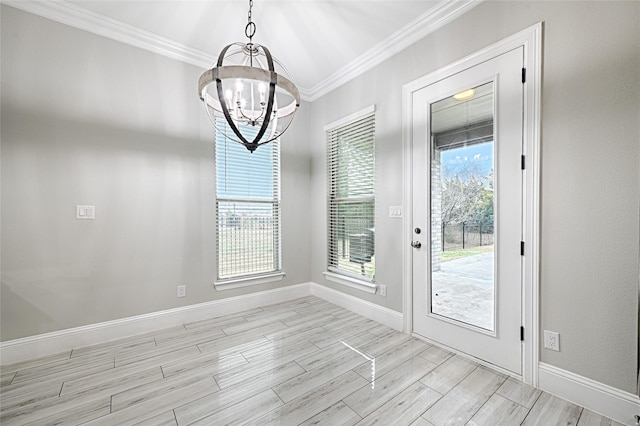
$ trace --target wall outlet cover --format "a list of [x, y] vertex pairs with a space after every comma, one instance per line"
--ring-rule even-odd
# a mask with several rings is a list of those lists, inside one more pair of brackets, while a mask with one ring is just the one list
[[544, 347], [548, 349], [560, 352], [559, 345], [559, 333], [546, 330], [544, 330]]
[[177, 296], [178, 298], [187, 296], [186, 295], [186, 285], [179, 285], [177, 288]]

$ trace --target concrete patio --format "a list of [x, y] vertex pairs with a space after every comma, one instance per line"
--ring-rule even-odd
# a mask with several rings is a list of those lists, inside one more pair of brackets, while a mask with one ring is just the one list
[[448, 261], [441, 264], [441, 270], [432, 274], [433, 286], [433, 313], [489, 330], [494, 330], [494, 252], [489, 252]]

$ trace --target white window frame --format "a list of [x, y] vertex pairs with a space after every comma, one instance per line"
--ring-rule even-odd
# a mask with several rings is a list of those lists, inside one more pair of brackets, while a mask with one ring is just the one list
[[[332, 182], [333, 178], [329, 155], [331, 148], [329, 145], [331, 143], [329, 133], [341, 128], [373, 115], [374, 139], [372, 148], [374, 152], [373, 201], [374, 206], [372, 219], [375, 223], [375, 109], [375, 105], [371, 105], [350, 115], [326, 125], [324, 129], [327, 139], [327, 238], [327, 271], [323, 273], [327, 280], [370, 293], [376, 293], [377, 289], [375, 282], [375, 271], [371, 278], [334, 267], [331, 263], [331, 252], [337, 250], [335, 247], [331, 248], [332, 242], [331, 206], [332, 204]], [[375, 253], [375, 241], [374, 243], [374, 255]]]
[[[282, 261], [281, 200], [280, 193], [281, 163], [280, 140], [276, 139], [268, 144], [257, 148], [258, 150], [265, 149], [267, 146], [274, 151], [270, 157], [274, 162], [272, 177], [272, 197], [240, 196], [224, 196], [219, 189], [218, 170], [222, 165], [218, 163], [218, 144], [224, 143], [235, 149], [239, 148], [245, 151], [231, 155], [230, 159], [236, 158], [245, 159], [237, 155], [246, 156], [249, 162], [256, 154], [250, 152], [240, 144], [221, 134], [216, 131], [215, 149], [216, 181], [216, 279], [214, 283], [216, 290], [225, 290], [255, 285], [282, 280], [285, 275], [282, 269]], [[221, 238], [220, 234], [223, 220], [219, 208], [220, 203], [226, 202], [251, 203], [258, 205], [272, 205], [274, 209], [273, 236], [274, 251], [273, 267], [258, 271], [253, 271], [245, 274], [239, 273], [221, 277]], [[233, 132], [229, 127], [227, 132]]]

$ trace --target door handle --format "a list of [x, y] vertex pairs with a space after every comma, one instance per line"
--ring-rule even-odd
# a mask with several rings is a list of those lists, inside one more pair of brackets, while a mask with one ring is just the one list
[[417, 249], [421, 248], [421, 242], [417, 241], [413, 241], [411, 244], [412, 247]]

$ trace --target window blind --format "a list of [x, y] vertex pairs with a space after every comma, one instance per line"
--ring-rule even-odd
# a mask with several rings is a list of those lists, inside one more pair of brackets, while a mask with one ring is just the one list
[[327, 142], [328, 212], [328, 267], [329, 271], [373, 282], [375, 274], [375, 156], [374, 147], [375, 117], [373, 112], [338, 127], [326, 130]]
[[445, 150], [458, 148], [469, 145], [481, 143], [489, 142], [494, 140], [494, 124], [493, 119], [486, 121], [475, 123], [458, 128], [435, 134], [434, 135], [435, 148], [439, 150]]
[[[243, 145], [231, 140], [232, 131], [225, 123], [217, 126], [215, 145], [216, 183], [216, 212], [217, 232], [216, 239], [218, 280], [235, 279], [242, 277], [277, 272], [281, 271], [280, 202], [280, 150], [279, 139], [261, 146], [251, 154]], [[258, 127], [248, 127], [242, 131], [253, 132], [252, 137], [257, 133]]]

